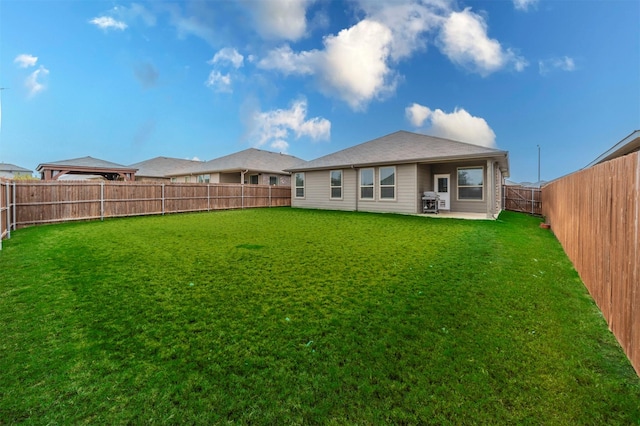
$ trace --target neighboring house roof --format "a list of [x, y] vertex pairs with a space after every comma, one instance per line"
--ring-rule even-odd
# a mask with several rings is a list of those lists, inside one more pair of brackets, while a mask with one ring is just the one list
[[68, 174], [75, 175], [99, 175], [111, 180], [115, 180], [119, 177], [128, 180], [134, 179], [135, 173], [137, 169], [88, 156], [79, 158], [39, 164], [36, 170], [42, 174], [44, 180], [56, 180]]
[[249, 170], [249, 171], [256, 172], [280, 174], [287, 173], [285, 170], [305, 163], [305, 161], [297, 157], [285, 154], [266, 151], [254, 148], [250, 148], [245, 150], [195, 165], [183, 168], [170, 173], [169, 175], [199, 174], [215, 172], [233, 172]]
[[31, 174], [32, 170], [21, 167], [13, 164], [7, 163], [0, 163], [0, 171], [4, 172], [15, 173], [27, 173]]
[[137, 168], [136, 176], [143, 177], [154, 177], [159, 178], [167, 176], [178, 170], [181, 170], [190, 167], [195, 167], [203, 164], [203, 161], [190, 160], [166, 157], [158, 157], [147, 160], [130, 165], [129, 167]]
[[47, 166], [56, 167], [65, 167], [91, 169], [112, 169], [135, 170], [135, 168], [87, 156], [79, 158], [64, 160], [53, 162], [39, 164], [36, 170], [40, 171]]
[[640, 130], [636, 130], [608, 150], [586, 166], [584, 168], [588, 168], [600, 163], [635, 152], [640, 150]]
[[400, 131], [330, 154], [289, 169], [291, 171], [316, 170], [351, 167], [364, 167], [373, 165], [447, 161], [494, 157], [498, 159], [501, 168], [504, 174], [508, 177], [508, 152], [501, 150], [420, 134], [403, 131]]

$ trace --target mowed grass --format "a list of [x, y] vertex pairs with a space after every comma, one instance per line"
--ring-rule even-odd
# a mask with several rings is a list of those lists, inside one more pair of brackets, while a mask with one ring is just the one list
[[546, 424], [640, 424], [640, 382], [552, 233], [538, 228], [539, 219], [507, 212], [494, 222], [279, 208], [123, 219], [28, 228], [13, 232], [0, 254], [0, 424]]

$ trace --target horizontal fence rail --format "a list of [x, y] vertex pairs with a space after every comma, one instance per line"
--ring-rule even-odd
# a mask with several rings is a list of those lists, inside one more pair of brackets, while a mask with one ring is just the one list
[[0, 200], [0, 216], [2, 220], [2, 238], [9, 237], [12, 229], [32, 225], [81, 220], [89, 220], [129, 216], [152, 215], [187, 212], [285, 206], [291, 206], [291, 188], [286, 186], [223, 184], [134, 182], [103, 182], [71, 181], [55, 182], [33, 181], [1, 181], [0, 186], [2, 193]]
[[542, 203], [541, 188], [535, 188], [505, 185], [503, 195], [504, 201], [503, 205], [505, 210], [528, 213], [534, 215], [542, 215]]
[[542, 195], [544, 216], [597, 304], [612, 331], [630, 360], [636, 371], [640, 376], [640, 162], [639, 157], [640, 153], [636, 152], [569, 175], [544, 186]]

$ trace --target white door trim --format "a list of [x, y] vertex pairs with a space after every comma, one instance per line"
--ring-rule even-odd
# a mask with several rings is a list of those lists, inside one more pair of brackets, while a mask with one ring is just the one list
[[[439, 197], [439, 206], [438, 204], [440, 210], [450, 210], [451, 177], [451, 174], [434, 174], [433, 178], [434, 190]], [[446, 183], [442, 181], [443, 185], [439, 185], [439, 179], [446, 179]], [[447, 191], [438, 191], [443, 189]]]

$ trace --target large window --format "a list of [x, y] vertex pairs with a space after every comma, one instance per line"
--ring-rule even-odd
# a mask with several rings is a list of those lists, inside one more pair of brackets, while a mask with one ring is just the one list
[[477, 168], [459, 168], [458, 171], [457, 183], [458, 191], [458, 200], [476, 200], [483, 201], [483, 188], [484, 174], [482, 166]]
[[278, 177], [276, 176], [270, 176], [269, 179], [269, 185], [273, 186], [278, 185]]
[[298, 198], [304, 198], [305, 196], [305, 174], [303, 173], [296, 173], [295, 176], [295, 197]]
[[365, 169], [360, 169], [360, 199], [374, 199], [374, 169], [370, 168]]
[[330, 172], [330, 199], [342, 199], [342, 170], [335, 170]]
[[252, 184], [257, 185], [259, 181], [259, 176], [257, 175], [250, 175], [250, 184]]
[[395, 177], [396, 171], [395, 167], [380, 167], [379, 170], [380, 194], [380, 199], [387, 200], [391, 199], [395, 199]]

